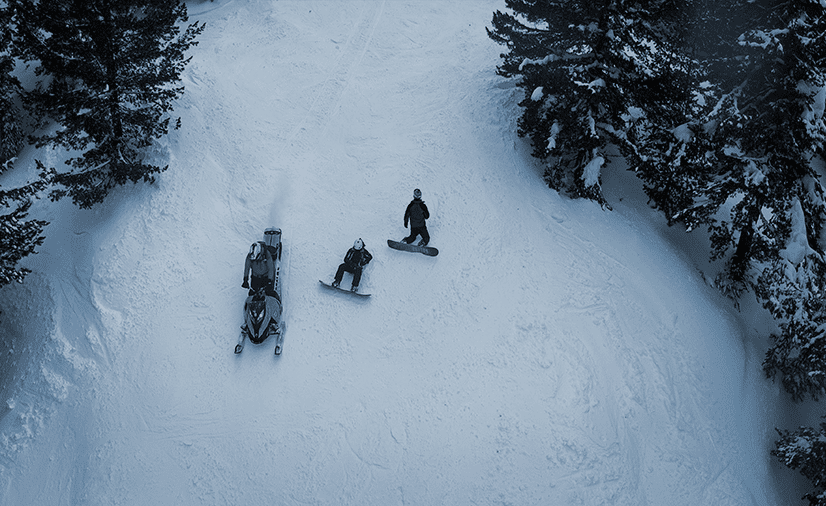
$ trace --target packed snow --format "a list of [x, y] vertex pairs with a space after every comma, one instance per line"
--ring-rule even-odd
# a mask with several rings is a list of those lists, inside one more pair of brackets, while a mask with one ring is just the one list
[[[502, 49], [484, 33], [502, 0], [218, 1], [189, 3], [190, 19], [208, 24], [184, 76], [185, 93], [175, 108], [184, 125], [158, 144], [151, 157], [169, 168], [154, 185], [124, 186], [91, 211], [81, 211], [67, 201], [37, 203], [33, 213], [50, 221], [44, 245], [23, 263], [34, 271], [24, 283], [1, 290], [0, 505], [287, 505], [502, 504], [525, 505], [795, 505], [805, 490], [796, 474], [770, 459], [775, 426], [792, 428], [787, 397], [761, 371], [768, 321], [738, 311], [703, 279], [705, 250], [693, 235], [666, 228], [616, 158], [603, 172], [610, 213], [593, 202], [567, 199], [546, 188], [527, 144], [515, 134], [521, 90], [494, 72]], [[234, 355], [246, 292], [241, 287], [244, 255], [269, 225], [283, 229], [286, 331], [283, 356], [274, 357], [271, 339]], [[390, 250], [385, 240], [404, 238], [403, 211], [418, 187], [432, 214], [428, 226], [438, 257]], [[363, 300], [322, 289], [357, 237], [374, 256], [360, 287], [373, 297]], [[59, 168], [68, 152], [28, 148], [16, 167], [32, 166], [34, 157]], [[20, 169], [3, 177], [4, 187], [24, 178]]]

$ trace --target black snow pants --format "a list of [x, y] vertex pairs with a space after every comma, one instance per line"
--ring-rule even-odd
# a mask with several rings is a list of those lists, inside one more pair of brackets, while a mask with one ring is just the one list
[[250, 279], [250, 289], [249, 293], [250, 295], [254, 294], [257, 290], [263, 287], [267, 296], [274, 297], [279, 300], [278, 294], [274, 290], [274, 281], [270, 279], [266, 276], [257, 276], [253, 275]]
[[415, 240], [418, 235], [421, 235], [422, 239], [422, 246], [428, 245], [430, 238], [428, 231], [425, 225], [420, 227], [411, 227], [411, 235], [403, 239], [403, 242], [410, 244]]
[[335, 283], [340, 284], [342, 280], [344, 272], [348, 272], [353, 274], [353, 278], [352, 287], [358, 287], [361, 279], [362, 273], [363, 268], [355, 266], [342, 263], [339, 267], [336, 273], [335, 278]]

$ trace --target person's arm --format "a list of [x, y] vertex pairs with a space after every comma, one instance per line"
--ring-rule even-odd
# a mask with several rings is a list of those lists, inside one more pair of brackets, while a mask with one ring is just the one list
[[412, 203], [407, 206], [404, 216], [404, 227], [407, 229], [410, 216], [410, 207], [412, 204]]
[[427, 207], [423, 201], [420, 205], [422, 209], [424, 218], [428, 220], [430, 216], [429, 211]]
[[249, 256], [249, 254], [245, 259], [244, 275], [243, 280], [242, 287], [246, 287], [248, 286], [248, 282], [247, 282], [249, 274], [251, 267], [251, 260]]

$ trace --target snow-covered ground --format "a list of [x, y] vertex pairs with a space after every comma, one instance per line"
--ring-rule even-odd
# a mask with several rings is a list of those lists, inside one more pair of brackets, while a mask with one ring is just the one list
[[[514, 133], [520, 91], [494, 73], [501, 51], [484, 33], [501, 0], [433, 1], [374, 0], [354, 1], [220, 0], [190, 3], [190, 18], [208, 23], [185, 74], [186, 93], [176, 108], [184, 126], [166, 139], [154, 156], [171, 167], [155, 184], [120, 188], [101, 206], [82, 212], [67, 202], [37, 204], [37, 212], [51, 221], [41, 253], [24, 261], [34, 271], [23, 285], [2, 289], [0, 505], [267, 505], [271, 504], [756, 505], [800, 504], [800, 479], [769, 459], [775, 426], [788, 427], [786, 396], [762, 376], [763, 343], [753, 341], [767, 323], [738, 312], [703, 280], [694, 259], [706, 254], [678, 248], [656, 214], [625, 193], [627, 175], [606, 175], [612, 213], [591, 202], [563, 199], [545, 187], [525, 145]], [[269, 225], [284, 229], [286, 350], [275, 358], [270, 341], [233, 355], [246, 291], [241, 288], [244, 253]], [[418, 186], [432, 213], [428, 226], [440, 255], [434, 258], [389, 250], [384, 240], [404, 237], [403, 211]], [[317, 279], [330, 280], [348, 247], [360, 236], [374, 256], [361, 287], [373, 297], [365, 301], [321, 290]], [[36, 156], [58, 167], [65, 153], [30, 150], [17, 162], [20, 167]]]

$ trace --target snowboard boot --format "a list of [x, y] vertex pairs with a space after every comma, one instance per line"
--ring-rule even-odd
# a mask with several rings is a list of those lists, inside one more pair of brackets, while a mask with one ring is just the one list
[[355, 293], [358, 292], [358, 287], [359, 286], [355, 285], [351, 287], [351, 292]]
[[341, 282], [335, 281], [330, 285], [335, 288], [339, 288]]

